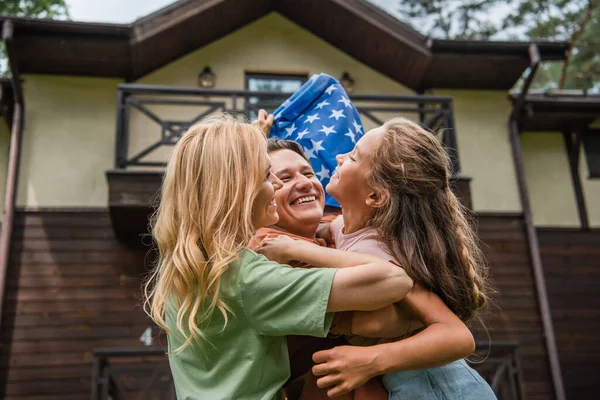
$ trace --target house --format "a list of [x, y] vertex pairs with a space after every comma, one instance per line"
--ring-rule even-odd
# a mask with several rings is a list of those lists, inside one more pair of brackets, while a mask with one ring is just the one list
[[[0, 180], [0, 198], [5, 198], [0, 251], [1, 344], [0, 387], [4, 399], [66, 399], [99, 398], [116, 390], [140, 391], [152, 374], [140, 366], [156, 366], [157, 352], [144, 350], [162, 345], [158, 332], [140, 308], [140, 281], [148, 265], [147, 217], [160, 182], [161, 167], [180, 131], [201, 115], [220, 110], [250, 113], [259, 106], [274, 107], [309, 76], [320, 71], [344, 79], [367, 129], [394, 115], [410, 116], [444, 132], [443, 139], [454, 161], [457, 192], [473, 210], [490, 264], [496, 304], [484, 321], [495, 353], [508, 353], [494, 373], [511, 384], [504, 398], [554, 399], [588, 399], [600, 389], [594, 373], [600, 366], [600, 297], [595, 280], [600, 274], [600, 192], [599, 97], [562, 92], [542, 94], [526, 90], [540, 60], [563, 60], [569, 43], [536, 43], [430, 40], [363, 0], [258, 0], [251, 2], [228, 0], [182, 0], [128, 25], [85, 23], [0, 17], [13, 78], [0, 80]], [[139, 364], [118, 383], [112, 374], [132, 359]], [[487, 337], [481, 325], [472, 326], [485, 354]], [[524, 89], [515, 95], [508, 92], [523, 74]], [[129, 348], [127, 352], [96, 350], [103, 348]], [[485, 369], [489, 360], [475, 367]]]

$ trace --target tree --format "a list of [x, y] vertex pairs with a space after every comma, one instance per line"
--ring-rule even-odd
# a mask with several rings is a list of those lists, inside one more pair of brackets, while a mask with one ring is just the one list
[[[69, 14], [68, 7], [65, 0], [0, 0], [0, 15], [4, 15], [20, 17], [55, 19], [62, 19], [69, 18]], [[0, 47], [0, 76], [7, 73], [6, 56], [3, 41]]]
[[[512, 24], [523, 26], [526, 30], [528, 38], [536, 40], [560, 40], [572, 42], [565, 60], [561, 67], [556, 66], [555, 69], [560, 68], [560, 74], [555, 86], [559, 88], [576, 88], [585, 89], [593, 86], [600, 81], [600, 11], [597, 0], [540, 0], [534, 1], [520, 0], [515, 10], [505, 19], [505, 26]], [[546, 72], [555, 72], [548, 68]]]
[[422, 19], [425, 34], [435, 37], [446, 39], [488, 39], [499, 31], [500, 25], [487, 18], [491, 9], [498, 4], [506, 2], [499, 0], [401, 0], [399, 12], [409, 17]]
[[[542, 88], [575, 88], [580, 89], [595, 88], [600, 91], [600, 11], [599, 0], [511, 0], [507, 1], [489, 0], [399, 0], [400, 12], [411, 18], [424, 18], [428, 23], [419, 24], [426, 27], [423, 33], [435, 37], [447, 39], [488, 39], [494, 36], [503, 35], [512, 39], [533, 40], [570, 41], [571, 45], [565, 61], [561, 65], [554, 63], [545, 63], [539, 68], [533, 87]], [[493, 18], [494, 8], [503, 4], [511, 9], [506, 16], [503, 23], [493, 22], [499, 20], [498, 15]]]

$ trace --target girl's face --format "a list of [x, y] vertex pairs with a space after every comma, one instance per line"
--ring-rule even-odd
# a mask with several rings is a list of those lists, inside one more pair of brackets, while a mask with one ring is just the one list
[[385, 132], [383, 128], [379, 127], [368, 132], [359, 140], [352, 152], [338, 155], [336, 158], [338, 165], [325, 190], [336, 199], [342, 207], [355, 206], [365, 207], [368, 199], [372, 191], [367, 182], [368, 175], [372, 169], [372, 155], [379, 145], [382, 136]]
[[263, 227], [277, 223], [279, 219], [275, 197], [275, 192], [282, 187], [282, 183], [275, 175], [271, 173], [271, 166], [269, 161], [267, 169], [265, 171], [264, 180], [254, 201], [252, 209], [252, 222], [255, 229], [257, 230]]

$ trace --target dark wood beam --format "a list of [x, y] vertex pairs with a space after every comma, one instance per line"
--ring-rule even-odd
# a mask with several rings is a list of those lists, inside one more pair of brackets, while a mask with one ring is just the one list
[[573, 133], [569, 131], [564, 131], [563, 134], [569, 165], [570, 173], [574, 191], [580, 221], [580, 225], [583, 230], [589, 230], [589, 222], [588, 215], [579, 172], [579, 165], [580, 153], [583, 136], [583, 131], [580, 129], [575, 132], [575, 139], [573, 139]]

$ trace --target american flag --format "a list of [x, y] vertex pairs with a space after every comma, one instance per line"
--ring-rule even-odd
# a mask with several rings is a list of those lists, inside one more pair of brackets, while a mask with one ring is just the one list
[[[328, 184], [331, 176], [337, 165], [336, 155], [349, 152], [364, 133], [359, 114], [340, 83], [334, 78], [326, 74], [315, 74], [274, 112], [275, 120], [270, 136], [274, 138], [292, 140], [299, 143], [308, 157], [317, 176], [324, 187]], [[326, 193], [326, 205], [339, 207], [338, 203], [330, 195]]]

